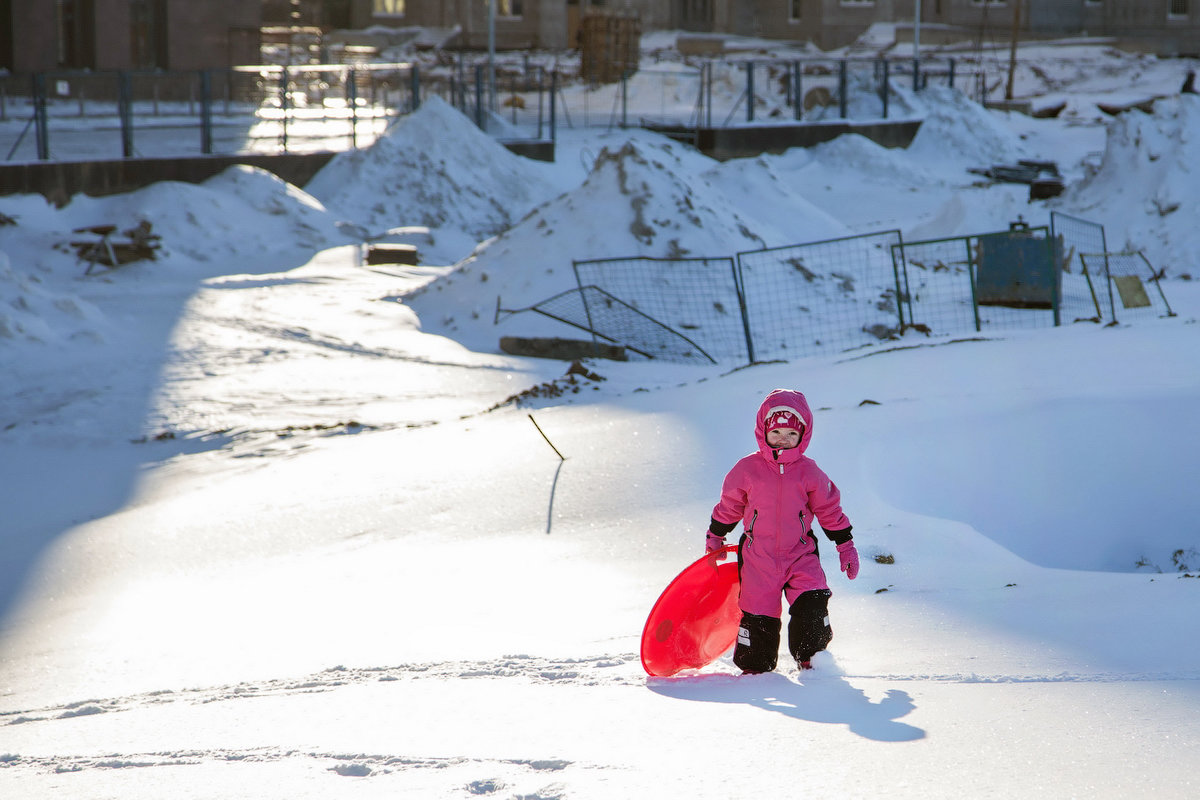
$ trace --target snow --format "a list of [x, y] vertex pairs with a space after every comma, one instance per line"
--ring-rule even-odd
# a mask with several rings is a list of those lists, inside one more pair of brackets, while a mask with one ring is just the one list
[[[809, 149], [720, 163], [647, 131], [560, 129], [555, 165], [520, 160], [433, 99], [368, 149], [336, 157], [305, 190], [238, 166], [200, 185], [161, 183], [121, 196], [73, 199], [60, 209], [35, 196], [0, 197], [0, 289], [0, 795], [27, 798], [620, 797], [1059, 797], [1196, 796], [1199, 735], [1200, 502], [1193, 488], [1200, 423], [1200, 286], [1195, 279], [1199, 99], [1173, 95], [1185, 67], [1104, 49], [1062, 47], [1020, 85], [1037, 102], [1071, 100], [1059, 120], [989, 110], [937, 87], [895, 101], [926, 122], [910, 148], [891, 151], [852, 135]], [[580, 332], [532, 313], [494, 318], [573, 287], [572, 258], [730, 254], [742, 250], [899, 228], [907, 241], [1003, 230], [1018, 216], [1043, 225], [1051, 208], [1105, 225], [1110, 248], [1139, 247], [1156, 267], [1176, 316], [960, 336], [911, 334], [858, 351], [749, 366], [587, 361], [592, 377], [565, 378], [566, 363], [501, 354], [501, 335], [576, 335]], [[647, 678], [637, 658], [641, 625], [663, 586], [698, 554], [724, 471], [753, 446], [752, 417], [764, 393], [779, 386], [804, 390], [817, 414], [810, 453], [839, 484], [865, 564], [850, 583], [825, 551], [835, 638], [813, 672], [740, 677], [727, 655], [705, 669], [668, 679]], [[159, 258], [86, 274], [67, 244], [80, 226], [145, 221], [163, 238]], [[1024, 186], [986, 183], [966, 170], [1018, 158], [1056, 159], [1068, 183], [1062, 197], [1030, 203]], [[364, 266], [365, 241], [413, 241], [423, 266]], [[1152, 109], [1108, 117], [1090, 110], [1097, 98], [1167, 95]]]

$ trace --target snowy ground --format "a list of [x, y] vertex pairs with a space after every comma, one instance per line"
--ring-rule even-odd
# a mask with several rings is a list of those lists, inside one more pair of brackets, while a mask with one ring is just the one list
[[[1200, 499], [1192, 489], [1200, 430], [1200, 293], [1195, 179], [1200, 99], [1176, 96], [1113, 119], [1088, 109], [1087, 98], [1139, 89], [1171, 95], [1179, 65], [1087, 51], [1104, 76], [1060, 64], [1036, 98], [1070, 97], [1070, 113], [1056, 121], [988, 111], [942, 90], [906, 99], [927, 121], [907, 151], [883, 150], [858, 137], [751, 161], [717, 164], [656, 136], [631, 131], [563, 132], [554, 166], [518, 160], [435, 102], [372, 149], [336, 160], [303, 192], [254, 169], [236, 169], [199, 186], [175, 184], [53, 208], [37, 197], [0, 197], [0, 210], [18, 224], [0, 227], [0, 613], [0, 795], [39, 798], [415, 797], [604, 798], [619, 796], [1192, 797], [1198, 792]], [[496, 297], [515, 308], [568, 288], [571, 258], [739, 249], [899, 227], [907, 239], [1002, 230], [1018, 215], [1041, 225], [1051, 207], [1105, 224], [1110, 247], [1139, 246], [1159, 269], [1176, 317], [964, 336], [918, 335], [853, 353], [740, 368], [588, 361], [593, 376], [564, 380], [565, 363], [500, 354], [498, 336], [576, 332], [526, 313], [493, 325]], [[813, 673], [738, 677], [727, 655], [699, 673], [647, 679], [637, 658], [641, 624], [662, 587], [698, 553], [723, 473], [753, 445], [750, 425], [761, 396], [778, 385], [802, 389], [817, 412], [811, 454], [840, 485], [865, 566], [852, 584], [829, 562], [835, 639]], [[161, 258], [87, 276], [64, 244], [77, 226], [141, 219], [164, 237]], [[1060, 199], [1030, 203], [1024, 186], [985, 183], [966, 169], [1019, 157], [1057, 159], [1069, 185]], [[361, 257], [363, 237], [416, 242], [427, 266], [365, 268]], [[546, 384], [564, 390], [518, 405], [505, 399]], [[446, 145], [442, 158], [421, 160], [430, 140]]]

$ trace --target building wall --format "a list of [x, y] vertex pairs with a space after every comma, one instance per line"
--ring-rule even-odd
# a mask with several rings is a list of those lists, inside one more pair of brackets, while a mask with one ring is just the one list
[[[255, 63], [258, 59], [257, 48], [231, 47], [231, 40], [246, 41], [246, 35], [231, 35], [232, 30], [255, 31], [261, 24], [261, 5], [253, 0], [162, 0], [156, 5], [165, 10], [166, 62], [157, 66], [167, 69], [223, 68], [235, 63]], [[8, 0], [0, 9], [8, 11], [0, 22], [0, 36], [9, 36], [12, 42], [10, 63], [0, 65], [16, 73], [51, 70], [60, 68], [56, 0]], [[131, 39], [131, 14], [129, 0], [85, 0], [78, 5], [83, 15], [81, 21], [83, 63], [75, 66], [99, 70], [134, 69]]]
[[262, 23], [260, 3], [241, 0], [208, 0], [202, 3], [183, 0], [168, 0], [167, 29], [169, 60], [167, 68], [175, 70], [222, 68], [246, 62], [236, 51], [233, 41], [239, 37], [230, 31], [257, 29]]
[[[523, 0], [523, 13], [519, 18], [497, 17], [494, 42], [499, 49], [567, 49], [576, 46], [571, 30], [581, 16], [595, 8], [610, 12], [637, 12], [643, 31], [691, 29], [800, 42], [810, 41], [825, 50], [849, 45], [874, 22], [911, 23], [916, 0], [801, 0], [801, 20], [789, 20], [787, 0], [608, 0], [598, 7], [593, 0]], [[985, 25], [989, 38], [1007, 38], [1015, 2], [1021, 3], [1022, 36], [1085, 35], [1116, 37], [1126, 44], [1165, 54], [1200, 54], [1200, 0], [1191, 0], [1186, 18], [1168, 18], [1169, 0], [1009, 0], [984, 6], [981, 0], [921, 0], [922, 21], [957, 29], [965, 36], [978, 35]], [[168, 69], [220, 68], [257, 61], [256, 31], [262, 23], [263, 4], [257, 0], [157, 0], [166, 10], [166, 63], [157, 66]], [[56, 0], [0, 0], [0, 60], [0, 66], [20, 73], [59, 68]], [[373, 0], [331, 0], [353, 26], [426, 27], [462, 30], [455, 45], [481, 50], [488, 46], [487, 3], [482, 0], [407, 0], [403, 17], [375, 16]], [[94, 9], [85, 25], [91, 34], [82, 51], [90, 68], [103, 70], [133, 68], [129, 0], [78, 0], [81, 9]]]
[[8, 38], [11, 43], [11, 62], [0, 65], [14, 72], [23, 72], [53, 69], [57, 64], [56, 21], [54, 2], [13, 0], [7, 4], [8, 18], [0, 21], [4, 29], [0, 34]]
[[98, 70], [111, 70], [131, 68], [131, 26], [129, 2], [120, 0], [95, 0], [95, 17], [92, 21], [95, 60], [91, 67]]

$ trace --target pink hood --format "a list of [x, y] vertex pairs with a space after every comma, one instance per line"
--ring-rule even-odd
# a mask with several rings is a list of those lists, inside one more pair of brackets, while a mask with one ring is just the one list
[[[755, 426], [755, 438], [760, 452], [769, 462], [788, 464], [798, 461], [803, 455], [812, 437], [813, 416], [806, 399], [802, 393], [793, 390], [775, 389], [767, 395], [757, 412]], [[794, 449], [776, 451], [767, 444], [765, 438], [765, 427], [768, 416], [780, 407], [793, 411], [805, 425], [799, 445]]]

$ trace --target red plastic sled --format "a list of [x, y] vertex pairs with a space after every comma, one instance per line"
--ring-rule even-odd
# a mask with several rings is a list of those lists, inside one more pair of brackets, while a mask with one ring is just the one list
[[[641, 661], [648, 675], [664, 677], [673, 675], [684, 669], [702, 667], [714, 661], [735, 643], [741, 614], [738, 604], [739, 579], [736, 558], [737, 545], [728, 545], [721, 550], [707, 554], [688, 566], [667, 586], [654, 605], [645, 624], [641, 642]], [[716, 560], [719, 553], [729, 553], [734, 557], [722, 563]]]

